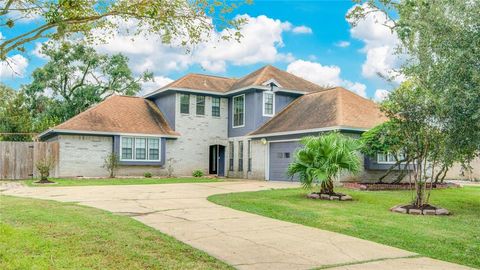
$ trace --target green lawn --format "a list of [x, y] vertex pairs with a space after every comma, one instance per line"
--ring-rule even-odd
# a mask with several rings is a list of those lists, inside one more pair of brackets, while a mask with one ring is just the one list
[[57, 184], [39, 184], [33, 183], [39, 180], [25, 180], [24, 183], [29, 186], [46, 186], [50, 187], [55, 186], [80, 186], [103, 185], [133, 185], [156, 184], [186, 183], [189, 183], [218, 182], [223, 180], [220, 179], [212, 178], [194, 178], [192, 177], [188, 178], [114, 178], [92, 179], [80, 179], [68, 178], [64, 179], [56, 178], [49, 179]]
[[104, 211], [73, 204], [5, 196], [0, 196], [0, 269], [177, 269], [232, 269], [228, 265], [202, 252], [184, 244], [149, 227], [129, 217], [115, 215]]
[[209, 197], [210, 201], [236, 209], [274, 218], [341, 233], [389, 245], [411, 251], [434, 258], [480, 268], [480, 187], [467, 187], [463, 188], [440, 190], [433, 191], [431, 202], [435, 205], [442, 206], [453, 212], [453, 216], [414, 216], [389, 212], [389, 208], [397, 204], [410, 202], [410, 191], [358, 191], [342, 189], [337, 190], [353, 196], [354, 201], [348, 202], [313, 200], [304, 198], [308, 191], [300, 189], [275, 190], [216, 195]]

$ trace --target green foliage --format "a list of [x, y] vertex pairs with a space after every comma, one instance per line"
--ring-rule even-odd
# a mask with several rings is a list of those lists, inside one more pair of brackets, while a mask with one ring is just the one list
[[419, 1], [367, 0], [368, 5], [357, 6], [348, 16], [354, 23], [376, 9], [384, 12], [387, 16], [395, 14], [396, 18], [391, 20], [390, 28], [397, 33], [401, 41], [399, 51], [410, 56], [400, 71], [410, 80], [394, 91], [382, 108], [392, 120], [399, 121], [407, 147], [417, 161], [415, 177], [416, 187], [416, 203], [424, 203], [425, 199], [419, 198], [425, 195], [424, 184], [427, 180], [433, 180], [433, 176], [425, 174], [429, 165], [434, 173], [440, 168], [438, 175], [447, 170], [454, 162], [468, 163], [480, 154], [480, 91], [480, 70], [479, 66], [480, 54], [480, 21], [477, 16], [480, 12], [480, 1], [451, 1], [447, 0], [431, 1]]
[[152, 177], [152, 173], [148, 172], [145, 172], [144, 175], [145, 178], [151, 178]]
[[297, 151], [295, 155], [295, 161], [290, 164], [287, 172], [289, 176], [298, 175], [301, 182], [305, 188], [310, 188], [315, 183], [321, 184], [321, 193], [333, 194], [333, 179], [339, 175], [343, 171], [354, 173], [358, 172], [361, 167], [361, 162], [357, 152], [360, 148], [360, 143], [356, 140], [339, 133], [335, 132], [316, 137], [313, 136], [302, 138], [301, 143], [304, 147]]
[[40, 174], [40, 182], [50, 182], [48, 179], [50, 172], [53, 168], [55, 164], [55, 160], [49, 157], [37, 161], [37, 162], [35, 165], [35, 166], [37, 170]]
[[388, 152], [395, 153], [399, 152], [402, 148], [403, 143], [398, 130], [399, 127], [392, 121], [388, 121], [363, 133], [360, 140], [362, 144], [361, 152], [367, 156], [374, 157], [378, 153], [384, 153]]
[[118, 156], [115, 153], [111, 153], [105, 158], [103, 167], [109, 172], [109, 176], [110, 178], [114, 178], [115, 177], [115, 173], [119, 165], [119, 160]]
[[[0, 83], [0, 133], [28, 133], [32, 132], [32, 121], [30, 112], [25, 103], [26, 98], [23, 92], [18, 92]], [[31, 141], [32, 138], [31, 134], [0, 134], [0, 141]]]
[[194, 170], [192, 173], [192, 176], [195, 177], [203, 177], [204, 175], [203, 171], [199, 169], [196, 169], [198, 170]]
[[[88, 0], [77, 0], [45, 1], [39, 0], [19, 1], [7, 0], [0, 3], [0, 25], [9, 27], [12, 35], [0, 41], [0, 60], [5, 60], [8, 53], [14, 51], [24, 52], [26, 44], [31, 44], [39, 39], [64, 40], [74, 38], [85, 40], [92, 44], [102, 42], [120, 29], [125, 22], [132, 23], [136, 26], [128, 30], [135, 35], [147, 35], [154, 34], [158, 35], [163, 43], [168, 44], [175, 42], [185, 46], [189, 44], [193, 45], [210, 38], [211, 31], [216, 28], [221, 30], [228, 27], [229, 31], [223, 33], [222, 39], [234, 38], [238, 40], [241, 36], [239, 29], [246, 19], [235, 19], [227, 18], [227, 15], [239, 6], [238, 2], [230, 3], [222, 1], [199, 0], [195, 1], [173, 0], [143, 1], [120, 0], [114, 1]], [[23, 24], [17, 23], [20, 19], [38, 17], [37, 21], [28, 28]]]
[[129, 95], [134, 95], [141, 89], [140, 81], [151, 80], [153, 75], [145, 72], [140, 78], [135, 78], [128, 66], [128, 59], [120, 54], [109, 56], [97, 53], [94, 49], [81, 44], [63, 43], [57, 46], [44, 46], [41, 52], [49, 57], [50, 61], [42, 67], [35, 69], [32, 74], [33, 80], [30, 84], [24, 87], [25, 92], [28, 97], [28, 105], [36, 116], [36, 129], [41, 130], [47, 125], [57, 124], [70, 118], [110, 96], [114, 94]]

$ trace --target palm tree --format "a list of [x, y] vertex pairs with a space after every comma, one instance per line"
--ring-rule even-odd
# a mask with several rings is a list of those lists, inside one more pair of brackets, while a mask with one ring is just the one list
[[319, 183], [321, 187], [320, 193], [332, 195], [335, 194], [333, 190], [333, 179], [343, 171], [355, 173], [360, 170], [361, 163], [357, 151], [360, 147], [360, 143], [356, 140], [336, 132], [320, 136], [311, 136], [302, 138], [300, 142], [304, 147], [296, 152], [295, 157], [295, 161], [289, 165], [287, 173], [290, 176], [298, 175], [301, 182], [305, 188], [311, 188], [313, 183]]

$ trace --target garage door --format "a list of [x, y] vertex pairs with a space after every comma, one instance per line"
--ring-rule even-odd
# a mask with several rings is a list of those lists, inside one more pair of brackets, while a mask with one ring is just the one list
[[294, 160], [294, 156], [296, 149], [300, 147], [299, 141], [292, 141], [290, 142], [274, 142], [270, 143], [269, 160], [269, 170], [270, 180], [279, 181], [298, 181], [297, 177], [292, 178], [287, 176], [286, 172], [289, 164]]

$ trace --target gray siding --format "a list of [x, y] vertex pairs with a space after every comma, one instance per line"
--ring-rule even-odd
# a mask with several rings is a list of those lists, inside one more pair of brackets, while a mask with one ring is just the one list
[[154, 101], [165, 117], [165, 118], [172, 129], [175, 129], [175, 109], [176, 101], [175, 96], [176, 98], [175, 92], [171, 92], [157, 97]]
[[[273, 117], [269, 117], [263, 116], [263, 93], [264, 91], [256, 89], [251, 89], [241, 94], [245, 94], [245, 126], [238, 128], [233, 128], [232, 102], [233, 96], [229, 98], [228, 105], [229, 103], [228, 120], [228, 137], [237, 137], [244, 136], [249, 133], [257, 129]], [[300, 95], [295, 95], [286, 93], [276, 92], [275, 95], [275, 114], [279, 112], [299, 96]]]

